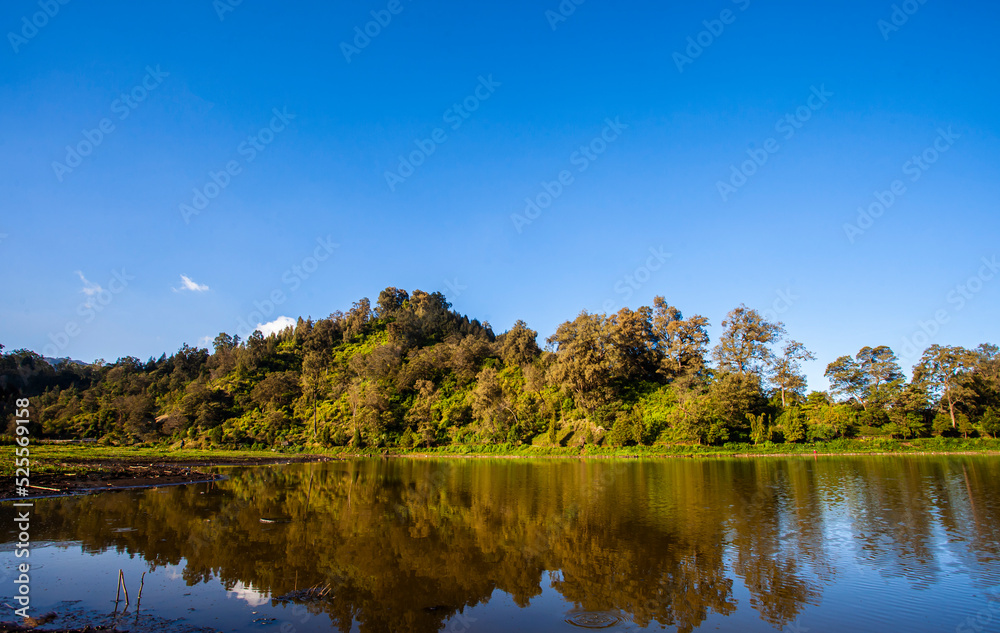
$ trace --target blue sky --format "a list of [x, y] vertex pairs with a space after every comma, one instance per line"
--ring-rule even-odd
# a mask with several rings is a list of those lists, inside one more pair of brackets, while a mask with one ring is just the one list
[[[149, 6], [144, 2], [11, 1], [3, 5], [0, 74], [0, 250], [9, 273], [0, 277], [0, 343], [84, 360], [155, 356], [285, 316], [323, 317], [387, 286], [443, 291], [459, 311], [490, 322], [499, 334], [521, 317], [544, 338], [579, 312], [648, 304], [660, 293], [686, 313], [709, 317], [714, 340], [727, 311], [742, 303], [770, 312], [819, 357], [807, 367], [812, 387], [825, 388], [825, 364], [864, 345], [891, 345], [909, 368], [924, 345], [997, 342], [1000, 170], [997, 114], [1000, 8], [988, 2], [846, 2], [817, 4], [720, 0], [706, 3], [582, 2], [435, 3], [412, 0], [295, 4], [192, 0]], [[859, 220], [858, 208], [873, 206], [879, 217]]]

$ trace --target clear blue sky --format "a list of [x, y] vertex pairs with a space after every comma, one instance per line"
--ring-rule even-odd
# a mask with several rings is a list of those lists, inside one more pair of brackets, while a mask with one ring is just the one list
[[[660, 293], [686, 313], [708, 316], [715, 340], [726, 312], [741, 303], [775, 313], [819, 358], [808, 367], [812, 387], [826, 388], [822, 369], [836, 357], [869, 345], [889, 344], [902, 356], [922, 320], [934, 336], [916, 341], [968, 345], [997, 340], [1000, 277], [973, 283], [965, 298], [953, 292], [1000, 254], [998, 104], [1000, 7], [991, 2], [914, 1], [893, 19], [893, 3], [853, 0], [835, 3], [745, 0], [696, 3], [585, 1], [562, 21], [558, 1], [478, 3], [373, 0], [359, 3], [279, 3], [194, 0], [160, 3], [13, 0], [4, 3], [0, 52], [0, 250], [7, 273], [0, 277], [0, 343], [85, 360], [153, 356], [284, 316], [323, 317], [387, 286], [445, 292], [459, 311], [490, 322], [499, 334], [521, 317], [544, 338], [580, 311], [648, 304]], [[900, 195], [861, 234], [844, 230], [894, 182]], [[398, 157], [433, 149], [411, 173]], [[547, 203], [544, 181], [556, 195], [545, 209], [525, 211], [527, 198]], [[732, 175], [752, 154], [767, 162]], [[277, 290], [284, 300], [271, 311], [264, 302]]]

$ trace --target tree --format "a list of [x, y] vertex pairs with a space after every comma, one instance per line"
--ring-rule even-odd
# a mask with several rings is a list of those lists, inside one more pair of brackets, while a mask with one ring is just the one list
[[760, 389], [760, 382], [753, 374], [724, 373], [711, 383], [708, 391], [713, 413], [712, 417], [726, 428], [726, 440], [731, 431], [743, 432], [746, 428], [749, 415], [756, 415], [764, 409], [765, 401]]
[[843, 356], [829, 364], [824, 375], [830, 380], [832, 390], [835, 394], [853, 399], [867, 411], [871, 405], [882, 409], [898, 392], [905, 381], [894, 352], [888, 346], [880, 346], [875, 348], [863, 347], [854, 358]]
[[393, 317], [397, 312], [401, 310], [409, 298], [408, 292], [394, 287], [388, 287], [381, 291], [377, 300], [375, 311], [375, 317], [379, 319], [385, 319]]
[[806, 379], [804, 374], [801, 370], [800, 362], [815, 360], [815, 356], [805, 348], [803, 344], [793, 340], [789, 340], [782, 349], [782, 355], [776, 358], [771, 368], [770, 377], [771, 383], [780, 391], [782, 407], [787, 407], [786, 394], [791, 393], [801, 396], [806, 388]]
[[497, 336], [495, 343], [496, 352], [506, 366], [522, 366], [532, 363], [542, 352], [537, 343], [537, 331], [529, 329], [524, 321], [518, 319], [510, 330]]
[[981, 344], [974, 351], [975, 361], [975, 372], [983, 377], [983, 379], [992, 385], [995, 389], [1000, 390], [1000, 347], [994, 344]]
[[825, 418], [828, 425], [842, 438], [855, 431], [858, 424], [858, 415], [855, 409], [847, 405], [835, 405], [828, 408]]
[[611, 371], [614, 378], [629, 381], [641, 381], [653, 378], [659, 363], [654, 348], [654, 338], [651, 320], [651, 310], [646, 306], [634, 311], [626, 307], [606, 320], [606, 334], [610, 352], [609, 357]]
[[996, 345], [982, 344], [974, 350], [975, 362], [972, 374], [972, 381], [970, 386], [976, 393], [972, 399], [976, 410], [982, 415], [988, 407], [1000, 408], [1000, 351]]
[[828, 364], [824, 376], [829, 380], [833, 394], [858, 402], [864, 406], [865, 400], [864, 396], [867, 384], [855, 360], [850, 355], [845, 355]]
[[317, 433], [317, 416], [318, 400], [321, 394], [324, 374], [326, 370], [326, 355], [318, 351], [309, 351], [303, 356], [301, 379], [303, 392], [306, 397], [311, 399], [313, 404], [313, 436], [315, 440]]
[[358, 447], [361, 442], [360, 428], [362, 420], [361, 412], [366, 399], [366, 383], [359, 378], [355, 378], [348, 387], [346, 392], [347, 400], [351, 413], [351, 420], [353, 429], [352, 438], [352, 446]]
[[750, 425], [750, 439], [756, 446], [770, 439], [771, 431], [767, 414], [763, 413], [755, 416], [748, 413], [747, 418]]
[[354, 303], [350, 311], [345, 315], [346, 327], [343, 335], [345, 341], [349, 341], [367, 332], [373, 316], [370, 306], [370, 302], [368, 298], [364, 298]]
[[953, 429], [958, 427], [956, 407], [975, 395], [969, 386], [971, 374], [975, 367], [977, 359], [976, 355], [965, 348], [954, 346], [943, 346], [935, 344], [926, 350], [918, 364], [914, 366], [914, 382], [925, 386], [930, 394], [938, 398], [940, 409], [947, 408]]
[[611, 388], [612, 375], [605, 320], [601, 315], [590, 314], [584, 311], [573, 321], [561, 324], [547, 342], [556, 349], [556, 360], [551, 369], [551, 380], [573, 394], [576, 403], [591, 412], [599, 406], [609, 401], [612, 397]]
[[979, 423], [979, 427], [980, 433], [989, 435], [995, 440], [1000, 432], [1000, 411], [991, 407], [987, 409]]
[[477, 377], [477, 383], [473, 393], [472, 411], [474, 415], [480, 422], [481, 427], [487, 436], [496, 439], [500, 437], [509, 429], [517, 425], [517, 417], [513, 407], [512, 399], [504, 388], [497, 370], [492, 367], [485, 367]]
[[707, 348], [710, 341], [707, 331], [709, 323], [707, 318], [697, 315], [685, 320], [680, 310], [668, 304], [662, 296], [656, 296], [654, 300], [654, 310], [652, 320], [652, 331], [655, 345], [660, 355], [660, 372], [669, 382], [685, 378], [689, 380], [700, 376], [704, 373]]
[[429, 448], [436, 439], [436, 424], [438, 416], [436, 405], [439, 399], [439, 395], [433, 383], [426, 380], [418, 380], [415, 385], [416, 393], [413, 403], [405, 417], [406, 423], [411, 427], [415, 428], [417, 434], [416, 443], [422, 442]]
[[131, 434], [144, 440], [149, 439], [154, 436], [152, 424], [155, 414], [155, 405], [151, 398], [145, 395], [130, 395], [119, 399], [118, 405], [121, 417], [126, 430]]
[[769, 345], [780, 339], [785, 333], [784, 323], [778, 322], [769, 322], [756, 310], [742, 305], [730, 312], [721, 325], [725, 328], [718, 344], [713, 351], [713, 355], [721, 370], [742, 374], [762, 375], [764, 369], [771, 365], [774, 357]]
[[378, 445], [385, 425], [385, 418], [389, 404], [388, 398], [384, 386], [375, 381], [365, 381], [360, 378], [354, 378], [347, 390], [347, 401], [351, 411], [351, 419], [355, 437], [359, 437], [363, 427], [369, 444]]
[[486, 335], [480, 332], [464, 337], [456, 346], [452, 342], [454, 337], [449, 338], [450, 352], [450, 359], [447, 366], [451, 368], [459, 382], [464, 383], [473, 380], [487, 358], [494, 355], [494, 344], [490, 342]]
[[222, 332], [213, 340], [213, 347], [216, 355], [217, 354], [229, 352], [239, 345], [240, 341], [239, 335], [231, 336], [224, 332]]
[[888, 412], [889, 418], [896, 426], [904, 438], [920, 435], [926, 430], [928, 415], [928, 395], [924, 386], [915, 382], [907, 385], [896, 395]]
[[794, 406], [784, 411], [777, 421], [786, 442], [798, 442], [806, 437], [806, 430], [803, 416], [801, 411], [798, 407]]
[[251, 393], [251, 398], [262, 410], [269, 407], [279, 409], [289, 405], [300, 393], [300, 378], [297, 372], [290, 371], [270, 373], [254, 387]]

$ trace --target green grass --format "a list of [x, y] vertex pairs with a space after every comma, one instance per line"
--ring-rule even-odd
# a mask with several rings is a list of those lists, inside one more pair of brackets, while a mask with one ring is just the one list
[[[639, 446], [615, 448], [594, 446], [576, 447], [495, 444], [472, 444], [410, 449], [395, 448], [349, 448], [289, 447], [285, 449], [259, 450], [201, 449], [173, 449], [166, 445], [118, 447], [72, 444], [34, 444], [30, 445], [31, 469], [33, 473], [83, 472], [100, 469], [100, 465], [89, 464], [85, 462], [113, 460], [134, 464], [189, 462], [250, 458], [272, 458], [305, 453], [330, 456], [429, 455], [435, 456], [530, 457], [691, 457], [761, 456], [831, 454], [934, 454], [963, 453], [1000, 454], [1000, 440], [987, 439], [933, 438], [905, 440], [879, 439], [842, 439], [825, 442], [794, 444], [727, 444], [722, 446], [674, 445]], [[0, 474], [11, 477], [14, 473], [14, 445], [0, 446]]]
[[[130, 464], [168, 463], [247, 458], [272, 458], [283, 455], [291, 455], [301, 452], [298, 448], [285, 451], [273, 450], [258, 451], [217, 449], [172, 449], [167, 446], [133, 446], [121, 447], [72, 444], [33, 444], [29, 446], [32, 473], [87, 472], [101, 469], [100, 465], [85, 464], [89, 461], [118, 460]], [[14, 453], [15, 445], [0, 446], [0, 476], [13, 476], [15, 472]]]
[[438, 447], [406, 449], [393, 447], [355, 449], [345, 447], [313, 451], [331, 455], [412, 455], [526, 457], [564, 456], [625, 457], [702, 457], [752, 455], [768, 456], [825, 454], [925, 454], [948, 453], [1000, 453], [1000, 440], [985, 439], [931, 438], [908, 440], [879, 439], [842, 439], [825, 442], [793, 444], [768, 444], [759, 445], [732, 443], [721, 446], [679, 445], [634, 446], [617, 448], [598, 446], [572, 447], [536, 445], [483, 444], [451, 445]]

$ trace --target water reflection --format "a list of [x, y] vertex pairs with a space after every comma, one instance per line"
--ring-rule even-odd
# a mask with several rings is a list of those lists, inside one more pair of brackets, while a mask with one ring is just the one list
[[[238, 470], [221, 483], [43, 501], [37, 505], [33, 539], [78, 542], [89, 552], [113, 550], [141, 556], [155, 566], [183, 564], [183, 577], [192, 586], [215, 577], [251, 607], [276, 598], [306, 605], [311, 613], [326, 613], [336, 628], [347, 632], [356, 621], [363, 631], [436, 631], [457, 614], [488, 601], [499, 588], [525, 608], [549, 586], [571, 605], [562, 618], [576, 626], [608, 626], [624, 621], [694, 630], [713, 614], [724, 616], [753, 609], [759, 619], [778, 628], [796, 620], [807, 606], [817, 605], [850, 565], [860, 565], [883, 578], [901, 580], [914, 591], [939, 584], [946, 565], [960, 565], [979, 587], [998, 585], [1000, 462], [987, 458], [844, 458], [840, 459], [607, 461], [539, 460], [369, 460]], [[749, 600], [738, 599], [734, 582], [745, 588]]]

